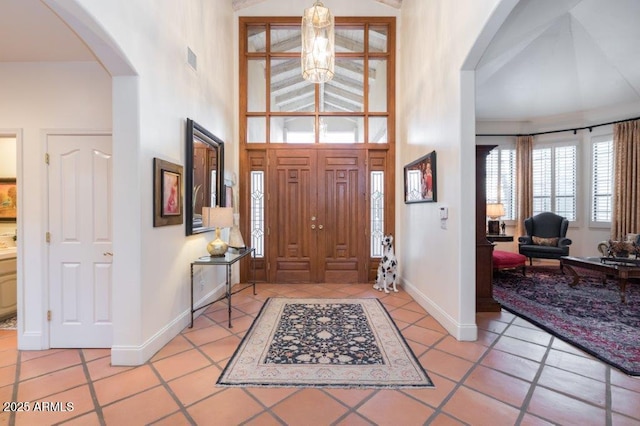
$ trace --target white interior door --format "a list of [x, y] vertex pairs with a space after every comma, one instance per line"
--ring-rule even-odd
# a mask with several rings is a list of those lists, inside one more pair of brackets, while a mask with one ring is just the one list
[[49, 135], [47, 139], [49, 158], [48, 174], [49, 192], [49, 299], [50, 348], [74, 347], [79, 348], [107, 348], [112, 346], [112, 217], [112, 170], [111, 135]]

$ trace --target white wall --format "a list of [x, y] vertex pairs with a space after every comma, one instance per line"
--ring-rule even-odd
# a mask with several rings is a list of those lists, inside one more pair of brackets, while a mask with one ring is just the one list
[[[398, 195], [403, 193], [403, 166], [434, 149], [437, 154], [437, 203], [407, 204], [399, 200], [397, 204], [397, 242], [403, 282], [415, 298], [458, 339], [473, 340], [477, 334], [475, 322], [475, 175], [474, 100], [473, 73], [461, 74], [465, 61], [499, 0], [462, 0], [453, 2], [445, 0], [404, 0], [402, 6], [401, 57], [397, 67], [399, 87], [398, 106], [399, 149], [396, 188]], [[440, 227], [439, 207], [448, 207], [449, 218], [444, 229]]]
[[[154, 157], [184, 165], [185, 159], [185, 121], [188, 116], [225, 141], [225, 165], [232, 172], [237, 149], [233, 134], [233, 59], [235, 52], [228, 39], [233, 32], [232, 6], [228, 0], [176, 2], [168, 2], [115, 0], [107, 2], [76, 0], [96, 22], [131, 65], [138, 76], [120, 76], [114, 79], [114, 171], [116, 187], [122, 187], [123, 204], [116, 216], [114, 228], [114, 259], [125, 256], [125, 267], [118, 272], [125, 283], [114, 282], [114, 304], [119, 315], [114, 318], [114, 346], [112, 350], [112, 362], [119, 364], [140, 364], [187, 325], [189, 317], [189, 265], [192, 260], [206, 254], [206, 244], [212, 236], [210, 232], [186, 238], [184, 225], [153, 228], [153, 179], [152, 166]], [[196, 299], [218, 289], [224, 281], [224, 271], [208, 267], [205, 289], [196, 294]], [[187, 47], [197, 55], [197, 72], [187, 64]], [[123, 213], [128, 210], [132, 217]]]

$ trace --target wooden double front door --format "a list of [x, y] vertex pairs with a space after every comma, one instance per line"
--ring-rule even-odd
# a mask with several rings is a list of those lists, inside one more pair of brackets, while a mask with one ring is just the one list
[[340, 150], [276, 149], [269, 152], [268, 171], [268, 199], [266, 211], [269, 232], [266, 240], [268, 268], [266, 274], [269, 282], [363, 282], [367, 280], [368, 238], [368, 225], [366, 210], [366, 167], [364, 150]]

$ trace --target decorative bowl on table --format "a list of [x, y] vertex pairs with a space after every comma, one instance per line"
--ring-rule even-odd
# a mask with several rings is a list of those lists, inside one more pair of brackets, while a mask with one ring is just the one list
[[639, 257], [640, 253], [640, 246], [636, 245], [635, 241], [620, 241], [608, 240], [608, 256], [611, 257], [626, 258], [632, 256]]

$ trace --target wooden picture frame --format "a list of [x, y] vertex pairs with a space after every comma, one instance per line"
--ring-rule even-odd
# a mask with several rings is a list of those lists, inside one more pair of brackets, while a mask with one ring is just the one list
[[179, 225], [183, 223], [183, 167], [173, 163], [156, 158], [154, 158], [154, 194], [153, 198], [154, 208], [154, 227], [173, 225]]
[[404, 187], [405, 203], [412, 203], [433, 202], [437, 202], [437, 181], [436, 152], [433, 151], [404, 166]]
[[17, 218], [17, 189], [16, 178], [0, 178], [0, 222], [16, 222]]

